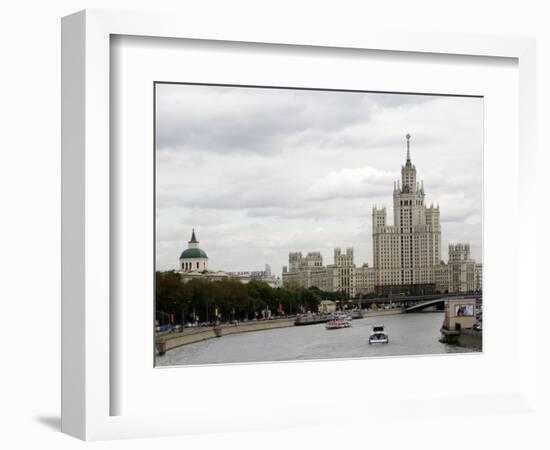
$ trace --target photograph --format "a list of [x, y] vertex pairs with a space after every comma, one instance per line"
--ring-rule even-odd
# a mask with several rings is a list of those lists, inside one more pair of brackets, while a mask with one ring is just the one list
[[473, 316], [474, 314], [474, 305], [470, 304], [466, 304], [468, 305], [457, 305], [455, 308], [455, 312], [456, 316]]
[[154, 350], [156, 367], [425, 355], [482, 352], [483, 235], [483, 128], [484, 100], [483, 96], [385, 92], [265, 86], [218, 85], [177, 82], [154, 82], [154, 236]]

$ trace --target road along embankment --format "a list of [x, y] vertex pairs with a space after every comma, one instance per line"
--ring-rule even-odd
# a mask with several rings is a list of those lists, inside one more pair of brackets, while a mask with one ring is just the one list
[[165, 335], [155, 337], [156, 349], [161, 355], [170, 349], [214, 338], [239, 333], [259, 331], [294, 326], [295, 318], [291, 319], [282, 319], [244, 322], [236, 324], [225, 324], [214, 327], [185, 329], [181, 332], [176, 332]]

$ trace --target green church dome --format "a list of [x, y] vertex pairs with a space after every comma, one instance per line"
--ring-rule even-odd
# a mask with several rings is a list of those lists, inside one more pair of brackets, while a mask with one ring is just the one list
[[198, 248], [188, 248], [181, 253], [180, 258], [181, 259], [202, 258], [207, 258], [207, 254], [202, 250]]

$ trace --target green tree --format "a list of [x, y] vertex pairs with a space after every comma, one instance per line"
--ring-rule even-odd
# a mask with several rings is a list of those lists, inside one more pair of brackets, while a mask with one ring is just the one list
[[229, 279], [221, 281], [212, 281], [200, 279], [194, 279], [184, 284], [179, 274], [173, 271], [166, 272], [155, 272], [155, 307], [160, 315], [174, 314], [179, 322], [183, 317], [186, 321], [198, 316], [203, 321], [213, 321], [216, 309], [222, 320], [226, 321], [236, 319], [254, 318], [262, 309], [269, 308], [273, 314], [279, 311], [279, 305], [289, 315], [298, 313], [302, 307], [307, 310], [316, 311], [321, 300], [326, 298], [335, 299], [340, 293], [326, 293], [315, 287], [307, 289], [296, 287], [289, 287], [273, 288], [263, 281], [253, 280], [246, 285], [237, 280]]

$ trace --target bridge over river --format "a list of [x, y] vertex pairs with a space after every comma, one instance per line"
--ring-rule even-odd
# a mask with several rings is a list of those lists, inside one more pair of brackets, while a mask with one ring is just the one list
[[403, 299], [406, 306], [402, 309], [404, 313], [418, 312], [430, 309], [435, 310], [443, 310], [445, 301], [446, 299], [463, 297], [472, 299], [473, 298], [479, 301], [482, 297], [482, 293], [474, 293], [469, 295], [461, 294], [452, 294], [432, 296], [427, 296]]
[[361, 308], [365, 308], [373, 303], [379, 305], [392, 305], [399, 304], [403, 305], [403, 312], [417, 312], [428, 309], [443, 310], [445, 299], [465, 297], [470, 298], [476, 298], [477, 300], [481, 300], [482, 294], [478, 292], [473, 292], [471, 293], [457, 293], [435, 294], [431, 294], [411, 296], [394, 296], [373, 298], [356, 300], [354, 304], [360, 304]]
[[379, 304], [384, 304], [403, 303], [409, 305], [432, 300], [439, 300], [449, 298], [465, 297], [472, 298], [481, 299], [483, 295], [479, 292], [468, 292], [466, 293], [459, 293], [429, 294], [409, 296], [401, 296], [397, 295], [382, 297], [359, 299], [361, 300], [354, 300], [355, 305], [358, 302], [365, 307], [366, 307], [372, 303]]

